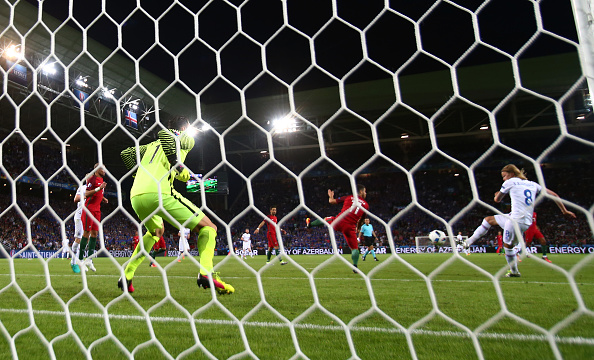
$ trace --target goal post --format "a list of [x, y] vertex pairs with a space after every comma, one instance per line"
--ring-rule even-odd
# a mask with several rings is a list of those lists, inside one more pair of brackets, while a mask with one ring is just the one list
[[[451, 244], [455, 244], [456, 249], [461, 252], [461, 244], [457, 244], [457, 237], [448, 237], [448, 239], [443, 246], [437, 246], [433, 244], [428, 236], [416, 236], [415, 239], [416, 254], [437, 253], [450, 253], [454, 251]], [[468, 240], [468, 236], [463, 236], [462, 241]]]

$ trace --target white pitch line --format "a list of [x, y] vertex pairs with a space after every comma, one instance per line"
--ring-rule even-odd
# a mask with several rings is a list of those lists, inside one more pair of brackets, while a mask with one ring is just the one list
[[[569, 285], [569, 282], [555, 282], [533, 281], [510, 281], [505, 284], [532, 284], [555, 285]], [[462, 280], [440, 279], [432, 279], [431, 282], [467, 283], [494, 283], [490, 280]], [[371, 278], [371, 281], [417, 282], [425, 282], [425, 279], [385, 279]], [[334, 281], [338, 280], [345, 281], [351, 281], [364, 280], [357, 277], [339, 278], [314, 277], [314, 280], [321, 280]], [[262, 277], [263, 280], [308, 280], [306, 277]], [[87, 278], [100, 277], [119, 278], [119, 275], [88, 274]], [[196, 276], [168, 275], [167, 278], [186, 279], [196, 279]], [[79, 277], [79, 274], [51, 274], [50, 277]], [[162, 276], [158, 275], [135, 275], [135, 278], [153, 278], [162, 279]], [[45, 277], [45, 274], [17, 274], [18, 277]], [[225, 279], [236, 279], [240, 280], [255, 279], [255, 277], [239, 277], [225, 276]], [[594, 283], [588, 282], [581, 282], [577, 281], [576, 284], [581, 285], [587, 285], [592, 286]], [[0, 276], [10, 276], [10, 274], [1, 273]]]
[[[546, 342], [549, 339], [544, 335], [511, 333], [507, 334], [497, 333], [480, 333], [476, 336], [480, 338], [503, 340], [532, 341]], [[470, 338], [469, 334], [465, 332], [418, 330], [419, 329], [409, 332], [413, 335], [445, 336], [449, 337]], [[589, 345], [594, 346], [594, 338], [578, 337], [566, 337], [554, 336], [555, 342], [566, 344]], [[363, 327], [355, 326], [350, 328], [351, 331], [404, 334], [402, 330], [394, 328], [368, 327]], [[329, 326], [310, 324], [294, 324], [295, 329], [306, 329], [328, 331], [344, 331], [344, 327], [335, 325]], [[238, 326], [239, 322], [228, 320], [202, 319], [193, 319], [196, 324]], [[267, 328], [288, 328], [290, 325], [286, 323], [266, 322], [244, 322], [243, 326], [249, 326]], [[191, 321], [187, 318], [149, 316], [150, 320], [156, 322], [178, 322], [185, 323]], [[108, 317], [112, 320], [121, 320], [146, 321], [146, 317], [140, 316], [108, 314]], [[71, 312], [70, 317], [98, 318], [103, 319], [105, 315], [97, 313], [89, 313]], [[33, 315], [66, 316], [65, 312], [58, 311], [38, 310], [33, 310]], [[17, 309], [4, 309], [0, 308], [0, 312], [18, 314], [29, 314], [29, 310]]]

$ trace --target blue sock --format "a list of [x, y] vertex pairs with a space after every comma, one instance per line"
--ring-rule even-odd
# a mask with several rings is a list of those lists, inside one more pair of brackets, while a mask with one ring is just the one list
[[366, 257], [370, 251], [368, 249], [363, 256], [364, 257]]
[[375, 259], [376, 257], [375, 250], [371, 250], [371, 254], [372, 254]]

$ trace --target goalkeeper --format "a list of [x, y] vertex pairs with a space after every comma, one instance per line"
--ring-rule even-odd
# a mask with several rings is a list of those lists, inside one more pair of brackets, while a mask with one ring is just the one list
[[[147, 254], [164, 233], [163, 219], [176, 226], [176, 222], [198, 233], [197, 247], [200, 255], [200, 273], [197, 281], [198, 285], [206, 289], [210, 287], [209, 277], [212, 272], [217, 227], [199, 208], [176, 191], [173, 186], [174, 178], [185, 183], [190, 179], [190, 173], [183, 163], [188, 153], [194, 147], [194, 139], [184, 132], [190, 125], [188, 119], [184, 117], [175, 117], [170, 120], [168, 124], [169, 129], [159, 131], [157, 140], [145, 145], [139, 146], [140, 164], [136, 173], [130, 196], [132, 206], [141, 221], [145, 221], [147, 231], [143, 237], [143, 248]], [[133, 253], [129, 262], [125, 269], [125, 282], [120, 278], [117, 285], [123, 290], [126, 285], [129, 292], [134, 292], [132, 282], [136, 269], [142, 262], [146, 255], [137, 253], [141, 251], [138, 245]], [[136, 147], [130, 147], [121, 152], [122, 159], [129, 170], [136, 165]], [[220, 294], [229, 294], [234, 292], [234, 287], [222, 281], [217, 274], [213, 274], [213, 283]], [[179, 153], [176, 145], [179, 140]]]

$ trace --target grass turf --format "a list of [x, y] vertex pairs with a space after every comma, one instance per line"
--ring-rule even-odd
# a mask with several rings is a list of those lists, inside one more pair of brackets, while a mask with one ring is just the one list
[[[219, 296], [196, 286], [197, 257], [178, 262], [173, 258], [158, 258], [160, 268], [150, 268], [147, 260], [138, 268], [134, 281], [135, 293], [128, 295], [121, 292], [116, 286], [124, 259], [95, 259], [96, 273], [73, 274], [67, 260], [0, 260], [0, 358], [12, 358], [14, 351], [20, 358], [43, 359], [53, 355], [57, 358], [83, 358], [88, 351], [93, 358], [130, 358], [156, 359], [181, 356], [185, 359], [235, 358], [287, 359], [292, 357], [318, 359], [346, 359], [355, 356], [365, 359], [412, 358], [411, 351], [420, 359], [473, 359], [479, 350], [487, 360], [504, 357], [541, 360], [558, 357], [569, 359], [594, 358], [594, 318], [590, 309], [594, 306], [594, 255], [560, 255], [551, 257], [554, 267], [530, 257], [520, 264], [521, 278], [505, 278], [506, 263], [502, 255], [478, 254], [460, 258], [447, 254], [424, 254], [420, 255], [379, 256], [381, 261], [359, 261], [359, 268], [366, 276], [351, 272], [350, 256], [308, 255], [292, 256], [289, 265], [281, 266], [276, 258], [266, 267], [264, 255], [241, 261], [235, 257], [214, 257], [223, 280], [234, 285], [236, 292], [229, 296]], [[478, 335], [474, 342], [467, 331], [475, 331]], [[549, 330], [554, 336], [546, 338]]]

